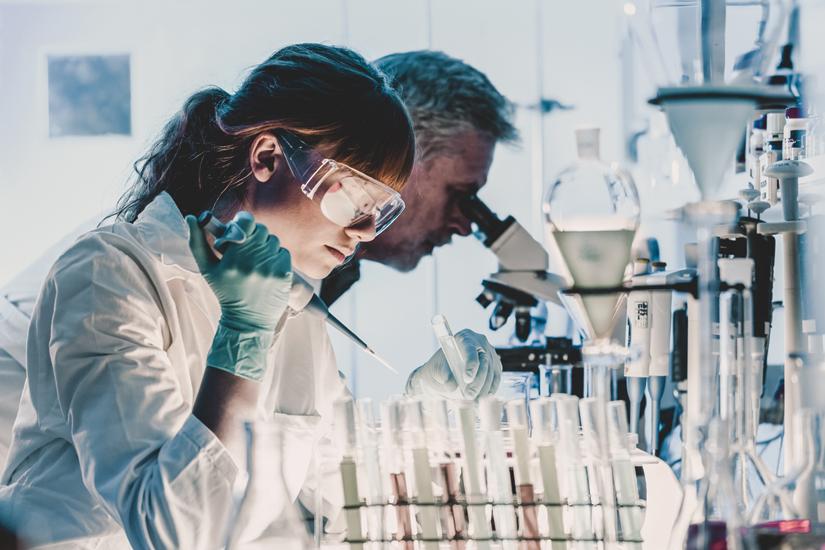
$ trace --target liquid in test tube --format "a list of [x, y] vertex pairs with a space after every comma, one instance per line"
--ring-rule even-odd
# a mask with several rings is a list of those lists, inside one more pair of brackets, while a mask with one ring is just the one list
[[521, 508], [522, 530], [522, 537], [529, 540], [525, 546], [529, 550], [540, 550], [537, 509], [535, 498], [535, 492], [530, 473], [531, 452], [528, 434], [528, 424], [526, 402], [522, 399], [507, 401], [506, 409], [509, 428], [512, 437], [515, 463], [515, 476]]
[[[361, 508], [361, 501], [359, 493], [356, 458], [356, 431], [355, 406], [352, 398], [336, 400], [334, 405], [336, 426], [335, 432], [339, 439], [339, 444], [343, 451], [343, 455], [340, 464], [340, 471], [343, 489], [347, 529], [347, 536], [352, 541], [360, 541], [365, 539], [362, 525]], [[350, 547], [356, 550], [364, 548], [362, 543], [352, 542]]]

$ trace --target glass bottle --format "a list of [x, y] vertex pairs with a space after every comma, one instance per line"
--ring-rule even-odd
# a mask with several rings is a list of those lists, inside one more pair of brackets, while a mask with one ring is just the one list
[[244, 427], [246, 436], [247, 464], [247, 481], [229, 526], [226, 548], [230, 550], [260, 550], [272, 548], [287, 550], [307, 550], [312, 548], [312, 540], [301, 517], [288, 492], [283, 470], [284, 442], [282, 427], [275, 421], [263, 422], [245, 422]]

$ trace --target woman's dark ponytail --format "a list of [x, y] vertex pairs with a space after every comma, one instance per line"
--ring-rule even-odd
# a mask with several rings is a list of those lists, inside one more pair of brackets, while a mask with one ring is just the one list
[[[137, 182], [128, 193], [120, 199], [116, 215], [122, 219], [132, 222], [157, 195], [164, 191], [177, 195], [186, 203], [199, 196], [207, 197], [209, 184], [203, 173], [207, 157], [218, 151], [227, 137], [222, 131], [218, 122], [218, 108], [231, 97], [229, 93], [219, 87], [210, 87], [194, 94], [186, 102], [181, 111], [166, 124], [159, 137], [146, 154], [134, 163]], [[208, 209], [211, 205], [178, 203], [179, 208], [187, 213]], [[180, 186], [192, 186], [192, 193], [178, 193]]]

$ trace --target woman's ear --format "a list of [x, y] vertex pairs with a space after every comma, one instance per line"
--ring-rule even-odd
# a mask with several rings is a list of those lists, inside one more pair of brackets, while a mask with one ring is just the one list
[[253, 175], [258, 182], [265, 183], [270, 180], [279, 167], [279, 163], [283, 160], [280, 144], [273, 133], [265, 132], [256, 137], [251, 146], [250, 151], [250, 164]]

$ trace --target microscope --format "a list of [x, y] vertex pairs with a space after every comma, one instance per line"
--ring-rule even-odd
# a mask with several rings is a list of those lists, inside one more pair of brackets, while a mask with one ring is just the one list
[[573, 384], [573, 365], [581, 362], [581, 351], [569, 337], [547, 337], [539, 345], [527, 342], [535, 326], [539, 327], [545, 320], [533, 315], [533, 308], [547, 301], [562, 306], [558, 292], [566, 286], [564, 279], [556, 274], [548, 272], [549, 256], [543, 245], [533, 238], [527, 230], [511, 215], [502, 221], [477, 195], [463, 200], [460, 204], [461, 211], [476, 226], [475, 236], [498, 258], [498, 270], [482, 280], [483, 292], [475, 299], [485, 309], [493, 305], [489, 325], [492, 330], [500, 329], [515, 314], [515, 339], [526, 345], [497, 348], [505, 372], [534, 373], [539, 381], [539, 394], [546, 395], [558, 391], [569, 391]]

